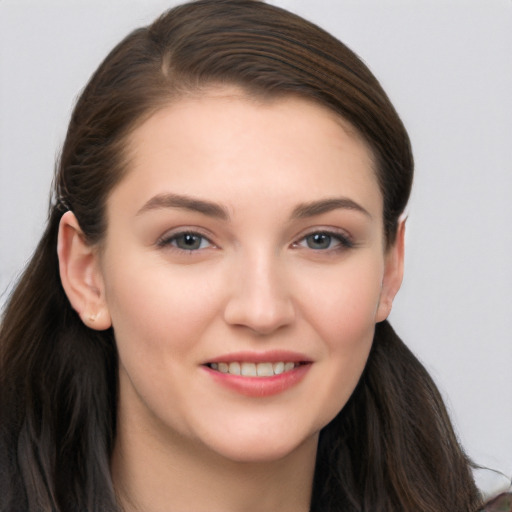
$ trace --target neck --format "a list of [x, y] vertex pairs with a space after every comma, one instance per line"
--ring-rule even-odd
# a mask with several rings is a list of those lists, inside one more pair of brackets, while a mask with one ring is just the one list
[[212, 452], [205, 447], [177, 436], [167, 436], [165, 444], [160, 439], [120, 421], [118, 425], [118, 430], [112, 462], [112, 473], [115, 487], [121, 506], [125, 512], [182, 512], [254, 512], [264, 510], [278, 510], [282, 512], [308, 512], [310, 504], [317, 445], [317, 438], [311, 438], [293, 452], [278, 460], [251, 462], [232, 461]]

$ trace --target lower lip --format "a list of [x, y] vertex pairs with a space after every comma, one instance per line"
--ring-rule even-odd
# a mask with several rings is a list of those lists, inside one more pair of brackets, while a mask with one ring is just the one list
[[291, 370], [281, 374], [267, 377], [245, 377], [217, 371], [203, 365], [204, 370], [217, 382], [243, 395], [254, 397], [265, 397], [275, 395], [283, 392], [291, 388], [300, 382], [309, 370], [312, 364], [302, 364]]

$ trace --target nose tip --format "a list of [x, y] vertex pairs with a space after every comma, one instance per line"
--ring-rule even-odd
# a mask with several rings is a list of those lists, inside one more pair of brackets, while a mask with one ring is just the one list
[[225, 309], [224, 316], [226, 322], [233, 326], [243, 326], [260, 335], [267, 335], [292, 323], [295, 318], [295, 307], [288, 287], [283, 276], [269, 269], [256, 269], [252, 271], [245, 267], [241, 277], [237, 278]]

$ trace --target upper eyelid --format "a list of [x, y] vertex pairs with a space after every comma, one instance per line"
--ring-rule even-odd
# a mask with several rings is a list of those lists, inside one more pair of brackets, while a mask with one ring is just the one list
[[[331, 226], [316, 226], [305, 229], [292, 240], [291, 245], [296, 244], [309, 236], [320, 233], [335, 237], [355, 245], [355, 241], [353, 237], [349, 232], [342, 228]], [[213, 235], [208, 233], [206, 229], [195, 226], [181, 226], [167, 231], [156, 240], [156, 245], [161, 245], [170, 241], [181, 235], [188, 234], [199, 236], [205, 239], [213, 246], [218, 246], [213, 240]]]
[[[335, 254], [356, 248], [359, 244], [353, 239], [353, 237], [344, 230], [331, 228], [329, 229], [312, 229], [296, 239], [291, 245], [291, 249], [298, 249], [311, 250], [318, 254]], [[331, 247], [320, 249], [316, 249], [309, 247], [305, 247], [304, 244], [307, 238], [316, 234], [322, 234], [330, 237], [336, 240], [336, 243]]]
[[211, 237], [207, 235], [202, 232], [197, 228], [193, 229], [185, 229], [179, 228], [179, 229], [167, 231], [156, 240], [156, 245], [163, 245], [168, 243], [172, 241], [181, 236], [189, 234], [203, 238], [208, 241], [209, 245], [215, 246], [216, 244], [212, 241]]
[[164, 239], [171, 238], [185, 234], [191, 234], [199, 236], [206, 238], [211, 241], [213, 235], [209, 233], [209, 231], [204, 228], [196, 226], [181, 226], [169, 229], [164, 232], [158, 239]]
[[306, 230], [297, 236], [294, 243], [314, 234], [324, 234], [348, 240], [349, 241], [354, 242], [353, 236], [348, 232], [342, 228], [328, 227], [314, 227]]

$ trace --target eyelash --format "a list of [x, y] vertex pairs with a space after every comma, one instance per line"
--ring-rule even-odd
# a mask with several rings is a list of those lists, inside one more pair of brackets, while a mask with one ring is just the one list
[[[208, 245], [208, 247], [214, 245], [207, 237], [200, 233], [192, 231], [187, 230], [171, 234], [172, 235], [166, 235], [157, 241], [157, 245], [160, 247], [170, 248], [177, 251], [182, 251], [190, 254], [207, 248], [205, 247], [201, 247], [205, 241]], [[189, 248], [182, 248], [177, 245], [177, 240], [182, 239], [186, 236], [201, 240], [199, 247], [191, 249]]]
[[[355, 244], [347, 235], [337, 232], [326, 230], [317, 230], [309, 233], [302, 237], [292, 244], [292, 247], [297, 248], [301, 247], [312, 250], [316, 252], [337, 252], [353, 248]], [[200, 233], [192, 231], [182, 231], [160, 238], [156, 244], [160, 247], [168, 247], [173, 250], [182, 251], [190, 254], [205, 249], [214, 245], [208, 237]], [[325, 237], [328, 243], [327, 247], [317, 248], [302, 244], [308, 244], [308, 239], [315, 237]], [[181, 237], [182, 241], [185, 237], [189, 237], [194, 240], [199, 240], [199, 246], [192, 248], [178, 247], [178, 241]], [[332, 248], [331, 244], [334, 241], [337, 243]], [[205, 247], [202, 245], [206, 242], [208, 245]]]
[[[353, 248], [355, 247], [355, 243], [345, 234], [339, 232], [326, 230], [319, 230], [308, 233], [292, 245], [295, 247], [303, 247], [318, 252], [337, 252]], [[329, 239], [329, 246], [332, 241], [337, 241], [336, 245], [333, 247], [330, 246], [325, 248], [316, 248], [308, 246], [303, 246], [302, 243], [307, 243], [308, 239], [315, 236], [321, 236]]]

